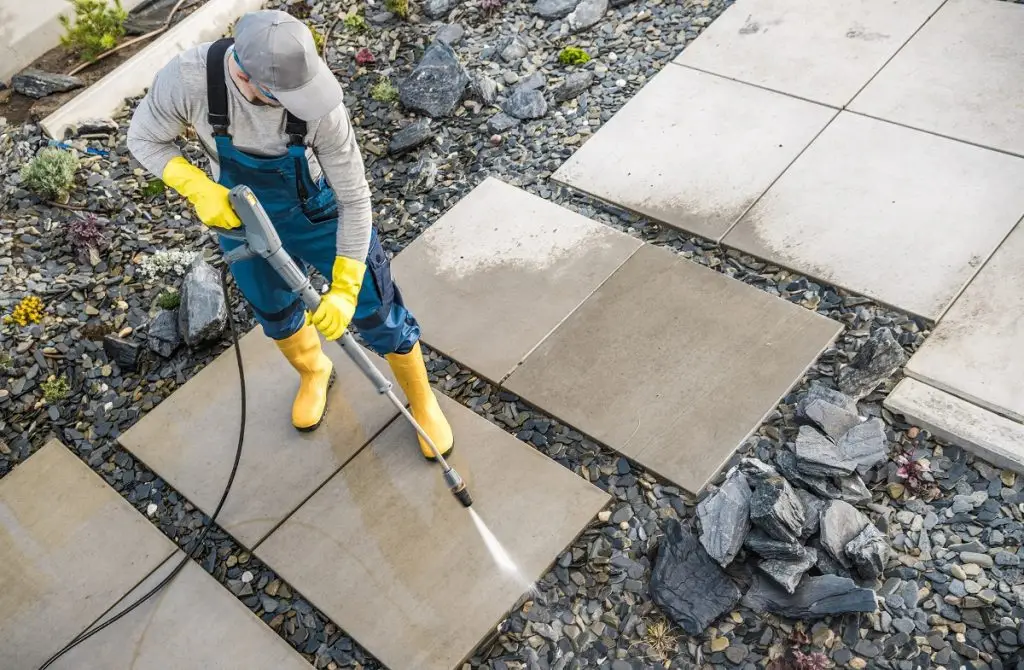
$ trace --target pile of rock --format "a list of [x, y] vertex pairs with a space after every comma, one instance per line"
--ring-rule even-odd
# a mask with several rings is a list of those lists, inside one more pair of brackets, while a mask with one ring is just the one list
[[[701, 501], [697, 508], [700, 530], [672, 524], [652, 574], [652, 598], [689, 633], [697, 634], [740, 602], [757, 612], [770, 612], [798, 619], [810, 619], [850, 612], [872, 612], [876, 610], [875, 588], [891, 555], [888, 537], [854, 506], [872, 499], [862, 476], [887, 460], [889, 446], [882, 420], [860, 417], [855, 399], [816, 382], [798, 405], [797, 415], [802, 421], [795, 440], [775, 453], [773, 465], [756, 458], [745, 458], [728, 472], [721, 486]], [[736, 581], [751, 583], [744, 597]]]

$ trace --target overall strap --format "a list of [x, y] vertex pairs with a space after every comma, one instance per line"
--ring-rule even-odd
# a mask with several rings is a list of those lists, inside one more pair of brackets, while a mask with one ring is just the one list
[[228, 113], [228, 94], [224, 69], [224, 60], [227, 49], [233, 44], [234, 38], [219, 39], [210, 45], [207, 57], [207, 91], [209, 111], [208, 120], [213, 129], [213, 135], [228, 135], [229, 118]]
[[286, 110], [286, 132], [289, 137], [289, 146], [299, 146], [304, 147], [305, 143], [305, 138], [307, 131], [307, 126], [306, 122], [294, 116], [291, 112]]

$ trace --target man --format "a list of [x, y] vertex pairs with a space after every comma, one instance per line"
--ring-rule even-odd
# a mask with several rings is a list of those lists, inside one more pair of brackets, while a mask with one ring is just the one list
[[[254, 259], [233, 264], [232, 274], [266, 335], [272, 339], [299, 374], [299, 386], [292, 409], [293, 426], [302, 431], [317, 429], [325, 413], [328, 389], [334, 378], [333, 363], [322, 351], [318, 329], [329, 341], [339, 338], [350, 324], [360, 331], [370, 348], [385, 357], [410, 403], [410, 410], [444, 456], [453, 448], [453, 434], [430, 388], [419, 343], [419, 325], [404, 305], [371, 221], [370, 189], [339, 83], [319, 56], [308, 28], [285, 12], [266, 10], [245, 14], [236, 24], [234, 38], [197, 46], [178, 55], [159, 72], [131, 120], [127, 146], [140, 163], [191, 202], [199, 219], [216, 231], [241, 226], [228, 201], [228, 190], [239, 183], [251, 187], [271, 218], [289, 254], [330, 278], [330, 289], [313, 315], [307, 315], [302, 305], [263, 259]], [[184, 158], [173, 142], [189, 125], [194, 128], [210, 160], [214, 181]], [[221, 249], [230, 250], [241, 242], [220, 236]], [[423, 456], [433, 459], [433, 451], [420, 439]]]

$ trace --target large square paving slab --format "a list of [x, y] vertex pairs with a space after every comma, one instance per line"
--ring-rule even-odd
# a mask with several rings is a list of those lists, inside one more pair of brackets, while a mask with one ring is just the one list
[[815, 137], [836, 113], [833, 109], [680, 66], [671, 65], [664, 68], [555, 172], [553, 179], [623, 207], [708, 238], [718, 240]]
[[644, 246], [526, 360], [508, 380], [506, 387], [526, 400], [694, 493], [701, 490], [842, 329], [839, 323], [772, 296], [657, 247]]
[[464, 659], [605, 505], [608, 495], [464, 407], [442, 396], [440, 401], [457, 437], [451, 464], [465, 480], [474, 499], [472, 508], [508, 554], [502, 565], [494, 559], [470, 515], [444, 486], [439, 467], [426, 462], [420, 455], [412, 430], [404, 420], [395, 422], [334, 477], [259, 547], [256, 554], [387, 666], [396, 670], [452, 670]]
[[853, 101], [849, 109], [903, 124], [1024, 156], [1024, 103], [1020, 93], [1024, 86], [1024, 5], [996, 0], [948, 0], [938, 12]]
[[[245, 441], [239, 466], [231, 491], [217, 522], [243, 545], [252, 548], [398, 414], [392, 405], [374, 389], [337, 343], [324, 343], [324, 350], [334, 362], [337, 377], [328, 399], [328, 412], [321, 426], [312, 433], [300, 433], [291, 425], [291, 408], [299, 377], [274, 344], [258, 327], [240, 339], [246, 378], [247, 397]], [[213, 513], [226, 484], [235, 455], [240, 414], [240, 393], [234, 348], [227, 350], [118, 438], [123, 445], [207, 514]], [[388, 364], [371, 353], [379, 368], [392, 380]]]
[[924, 344], [908, 362], [907, 371], [912, 376], [1003, 415], [1024, 422], [1024, 224], [1020, 224], [1010, 235], [949, 310]]
[[854, 114], [843, 112], [723, 240], [725, 244], [935, 321], [939, 317], [1024, 214], [1024, 159], [1004, 154]]
[[0, 481], [0, 640], [0, 669], [36, 669], [146, 577], [176, 550], [175, 545], [88, 467], [56, 440], [49, 442]]
[[[53, 670], [168, 670], [172, 669], [225, 670], [311, 670], [311, 666], [279, 636], [252, 613], [248, 608], [193, 561], [189, 560], [183, 569], [165, 587], [128, 614], [72, 649], [52, 666]], [[179, 563], [184, 554], [179, 551], [90, 627], [98, 626], [116, 616], [162, 581]]]
[[844, 107], [900, 48], [941, 4], [943, 0], [821, 0], [809, 3], [804, 0], [743, 0], [732, 5], [677, 57], [674, 62], [836, 107]]
[[408, 304], [420, 321], [425, 341], [448, 356], [471, 365], [476, 372], [493, 381], [501, 381], [534, 347], [578, 306], [640, 246], [640, 241], [496, 179], [487, 178], [395, 258], [392, 269]]

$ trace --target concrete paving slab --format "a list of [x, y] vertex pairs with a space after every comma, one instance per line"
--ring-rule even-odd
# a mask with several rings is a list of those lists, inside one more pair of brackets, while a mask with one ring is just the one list
[[440, 402], [453, 427], [457, 444], [450, 463], [466, 481], [474, 500], [471, 513], [477, 514], [507, 553], [505, 568], [492, 557], [469, 512], [458, 503], [444, 485], [439, 467], [426, 462], [419, 454], [412, 429], [405, 421], [396, 421], [256, 549], [257, 555], [388, 667], [397, 669], [452, 670], [486, 636], [610, 498], [605, 493], [469, 410], [442, 396]]
[[1024, 422], [1024, 289], [1024, 222], [1016, 227], [949, 310], [922, 346], [908, 362], [907, 371], [913, 377], [1000, 414]]
[[1024, 160], [843, 111], [724, 239], [724, 244], [936, 321], [1024, 214]]
[[0, 598], [0, 669], [38, 668], [175, 552], [175, 545], [64, 446], [54, 439], [0, 480]]
[[731, 6], [676, 58], [674, 62], [835, 107], [844, 107], [942, 4], [942, 0], [855, 0], [851, 2], [829, 1], [810, 3], [799, 0], [744, 0]]
[[487, 178], [395, 258], [392, 268], [403, 294], [422, 325], [424, 341], [454, 359], [468, 363], [478, 373], [495, 382], [503, 380], [534, 347], [578, 306], [641, 245], [640, 241], [496, 179]]
[[[166, 670], [170, 668], [213, 670], [309, 670], [313, 668], [298, 653], [195, 562], [190, 560], [168, 585], [137, 608], [67, 653], [52, 666], [53, 670]], [[93, 624], [90, 629], [111, 619], [159, 584], [180, 562], [184, 554], [178, 551], [157, 570]]]
[[815, 137], [835, 114], [833, 109], [683, 67], [666, 66], [556, 171], [553, 179], [607, 201], [693, 233], [718, 240]]
[[842, 329], [840, 324], [685, 259], [660, 247], [644, 246], [536, 350], [510, 377], [505, 388], [694, 493], [702, 489]]
[[891, 411], [904, 416], [909, 423], [928, 430], [934, 435], [975, 454], [998, 467], [1009, 469], [1024, 474], [1024, 425], [993, 413], [945, 392], [911, 378], [904, 378], [887, 397], [883, 404]]
[[1024, 5], [996, 0], [949, 0], [919, 32], [850, 104], [852, 110], [966, 141], [1024, 156], [1024, 105], [1019, 94], [1024, 86], [1024, 40]]
[[[328, 412], [321, 426], [312, 433], [299, 433], [291, 424], [291, 408], [299, 377], [272, 342], [257, 328], [240, 339], [247, 385], [247, 421], [244, 447], [232, 490], [218, 518], [218, 523], [244, 546], [252, 548], [394, 418], [398, 412], [374, 388], [337, 344], [324, 343], [324, 350], [334, 362], [337, 376], [328, 401]], [[235, 454], [240, 413], [240, 392], [234, 351], [231, 347], [123, 434], [118, 441], [206, 513], [213, 513], [228, 479]], [[391, 381], [390, 367], [380, 357], [369, 354]]]

